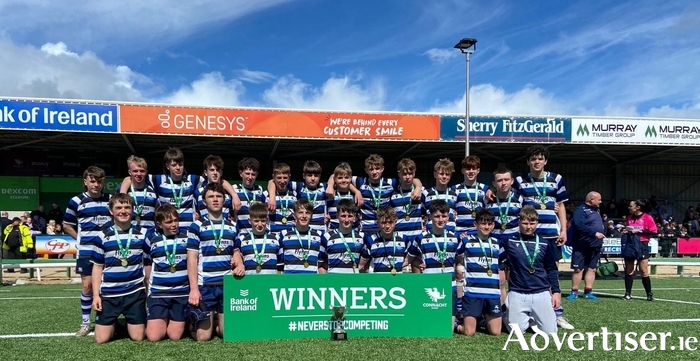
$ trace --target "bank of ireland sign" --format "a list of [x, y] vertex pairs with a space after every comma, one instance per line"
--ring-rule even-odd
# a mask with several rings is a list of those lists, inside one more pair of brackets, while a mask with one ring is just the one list
[[[469, 127], [470, 140], [485, 142], [528, 142], [551, 143], [561, 143], [571, 141], [571, 118], [545, 117], [527, 117], [517, 116], [509, 117], [487, 116], [470, 116]], [[441, 116], [440, 128], [441, 140], [456, 141], [464, 141], [466, 123], [463, 116]]]
[[224, 341], [239, 341], [311, 338], [330, 338], [331, 330], [335, 328], [331, 316], [332, 306], [346, 306], [347, 312], [344, 327], [350, 337], [452, 337], [452, 291], [450, 274], [409, 274], [393, 276], [389, 274], [327, 274], [323, 275], [249, 275], [239, 280], [229, 275], [224, 282], [224, 317], [229, 327], [225, 328]]

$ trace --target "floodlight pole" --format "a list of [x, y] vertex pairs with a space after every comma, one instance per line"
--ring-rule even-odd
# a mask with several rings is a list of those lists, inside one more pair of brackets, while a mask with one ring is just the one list
[[470, 138], [469, 134], [470, 114], [470, 55], [475, 51], [477, 40], [472, 38], [464, 38], [454, 47], [461, 50], [460, 51], [466, 55], [466, 79], [465, 102], [465, 141], [465, 157], [470, 155]]

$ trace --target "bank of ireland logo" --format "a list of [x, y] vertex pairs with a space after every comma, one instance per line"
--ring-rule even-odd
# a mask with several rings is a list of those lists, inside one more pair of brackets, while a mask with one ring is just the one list
[[241, 297], [248, 297], [249, 293], [249, 290], [245, 289], [246, 290], [242, 289], [241, 289], [239, 293]]
[[577, 130], [577, 136], [590, 136], [590, 134], [587, 125], [584, 124], [580, 124]]
[[645, 133], [645, 137], [657, 137], [657, 132], [654, 125], [650, 126], [647, 126]]

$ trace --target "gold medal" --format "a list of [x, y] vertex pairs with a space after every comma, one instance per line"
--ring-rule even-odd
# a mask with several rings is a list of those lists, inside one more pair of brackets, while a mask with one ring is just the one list
[[506, 230], [507, 229], [507, 225], [505, 224], [504, 223], [501, 227], [502, 230]]
[[487, 274], [490, 278], [493, 274], [493, 271], [490, 269], [487, 270]]
[[287, 223], [287, 218], [285, 217], [284, 216], [281, 220], [282, 223]]
[[473, 211], [471, 215], [472, 215], [473, 218], [477, 217], [476, 216], [476, 211]]
[[358, 267], [357, 266], [354, 262], [352, 265], [353, 270], [354, 269]]
[[530, 267], [529, 272], [530, 274], [534, 274], [535, 273], [535, 269], [534, 267]]
[[404, 221], [410, 221], [410, 215], [407, 214], [404, 219], [406, 220]]
[[540, 205], [540, 207], [543, 211], [544, 210], [547, 208], [546, 203], [545, 205], [544, 203]]
[[394, 275], [398, 274], [397, 273], [396, 269], [394, 268], [391, 269], [391, 274]]
[[176, 271], [176, 269], [174, 265], [170, 267], [170, 271], [171, 273], [175, 273]]
[[261, 265], [257, 265], [256, 268], [256, 273], [260, 273], [262, 269]]
[[121, 262], [121, 266], [125, 267], [129, 264], [128, 263], [127, 259], [122, 259]]
[[222, 251], [220, 247], [219, 249], [217, 246], [216, 251], [217, 254], [221, 254]]
[[141, 218], [140, 215], [138, 215], [135, 217], [135, 221], [137, 222], [140, 222]]
[[308, 261], [305, 261], [303, 266], [305, 267], [303, 268], [308, 268], [309, 266], [309, 265]]
[[442, 264], [441, 265], [441, 270], [444, 271], [445, 269], [444, 263]]

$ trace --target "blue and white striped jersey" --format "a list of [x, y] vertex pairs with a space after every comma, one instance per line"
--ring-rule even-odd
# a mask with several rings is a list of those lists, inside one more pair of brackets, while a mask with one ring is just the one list
[[311, 229], [319, 231], [323, 233], [326, 232], [325, 218], [326, 212], [326, 184], [321, 183], [314, 189], [309, 189], [304, 183], [298, 183], [298, 188], [297, 195], [298, 199], [307, 199], [314, 206], [312, 216], [309, 224]]
[[456, 216], [455, 231], [461, 233], [461, 232], [470, 231], [475, 232], [476, 228], [474, 224], [474, 214], [486, 206], [486, 202], [485, 195], [488, 189], [489, 189], [487, 185], [477, 182], [473, 186], [468, 186], [463, 183], [458, 184], [452, 187], [456, 194], [457, 198], [455, 205]]
[[381, 178], [377, 184], [371, 184], [367, 177], [352, 176], [352, 182], [360, 192], [364, 200], [360, 210], [362, 215], [361, 224], [361, 230], [366, 234], [379, 232], [380, 231], [377, 219], [377, 209], [390, 206], [390, 202], [391, 196], [399, 183], [397, 179], [387, 178]]
[[[133, 227], [126, 230], [118, 229], [115, 234], [115, 225], [104, 229], [99, 235], [99, 239], [92, 252], [91, 262], [98, 265], [103, 265], [102, 281], [99, 292], [102, 297], [118, 297], [128, 295], [145, 289], [144, 278], [144, 264], [149, 262], [149, 250], [145, 238], [145, 234], [142, 229]], [[124, 259], [127, 263], [126, 266], [122, 266]]]
[[[494, 228], [491, 235], [500, 241], [510, 238], [519, 232], [519, 214], [522, 209], [523, 199], [519, 192], [514, 190], [511, 190], [507, 198], [500, 199], [495, 193], [496, 201], [487, 204], [487, 208], [491, 210], [495, 215]], [[503, 226], [505, 223], [505, 230]]]
[[445, 200], [448, 204], [450, 208], [449, 219], [445, 228], [445, 229], [454, 233], [456, 225], [455, 226], [456, 213], [455, 209], [457, 200], [457, 195], [453, 187], [449, 187], [443, 191], [439, 191], [434, 187], [423, 190], [423, 211], [427, 218], [426, 227], [429, 232], [432, 228], [432, 222], [430, 219], [430, 214], [429, 207], [433, 200], [440, 199]]
[[152, 267], [149, 282], [149, 296], [155, 298], [164, 298], [188, 296], [190, 290], [187, 271], [187, 246], [188, 238], [187, 233], [181, 231], [178, 235], [165, 236], [159, 231], [154, 231], [149, 234], [146, 241], [150, 251], [151, 265]]
[[236, 184], [231, 186], [237, 194], [241, 202], [241, 209], [237, 212], [236, 219], [239, 234], [243, 235], [251, 231], [252, 226], [250, 222], [249, 210], [250, 206], [256, 202], [262, 203], [266, 205], [267, 200], [263, 189], [260, 185], [256, 185], [251, 189], [245, 188], [244, 184]]
[[397, 215], [397, 222], [395, 227], [395, 231], [400, 236], [410, 242], [414, 238], [418, 236], [422, 233], [423, 220], [422, 219], [423, 212], [422, 207], [423, 200], [412, 201], [411, 194], [414, 188], [402, 189], [399, 184], [396, 188], [390, 199], [390, 205], [395, 211]]
[[[274, 233], [267, 233], [263, 235], [255, 235], [252, 231], [244, 234], [239, 234], [236, 240], [235, 249], [240, 251], [243, 259], [246, 274], [276, 274], [281, 267], [283, 263], [278, 235]], [[255, 269], [259, 266], [261, 267], [260, 273]]]
[[204, 178], [193, 174], [183, 175], [182, 179], [178, 181], [173, 181], [169, 175], [161, 174], [156, 175], [149, 175], [149, 181], [158, 195], [158, 198], [161, 204], [169, 203], [175, 206], [178, 211], [179, 217], [179, 226], [181, 231], [187, 231], [194, 220], [194, 215], [196, 211], [196, 200], [195, 191], [204, 180]]
[[[197, 211], [202, 218], [207, 217], [208, 211], [204, 201], [203, 193], [205, 189], [208, 184], [208, 180], [204, 179], [199, 185], [195, 191], [195, 195]], [[230, 211], [232, 207], [232, 199], [230, 194], [226, 193], [224, 195], [224, 203], [223, 207], [222, 212], [224, 218], [230, 218]]]
[[[529, 173], [516, 177], [513, 188], [519, 191], [523, 198], [523, 206], [529, 205], [534, 207], [537, 211], [539, 218], [536, 233], [541, 237], [547, 239], [558, 238], [561, 224], [554, 209], [556, 203], [563, 203], [569, 200], [563, 177], [557, 173], [549, 172], [545, 172], [545, 179], [532, 179]], [[543, 203], [545, 205], [545, 209], [540, 208]]]
[[112, 221], [108, 203], [111, 195], [103, 194], [96, 198], [91, 198], [86, 191], [70, 199], [65, 213], [63, 222], [74, 227], [78, 237], [78, 259], [89, 259], [92, 257], [93, 249], [99, 241], [104, 226]]
[[365, 234], [364, 244], [361, 256], [365, 260], [370, 262], [374, 273], [378, 273], [391, 272], [392, 268], [396, 270], [397, 273], [401, 273], [404, 260], [410, 245], [402, 238], [398, 235], [394, 233], [391, 238], [385, 238], [379, 233]]
[[[278, 190], [275, 196], [276, 208], [274, 212], [270, 214], [270, 223], [269, 227], [271, 232], [278, 233], [287, 230], [291, 230], [294, 226], [294, 206], [298, 197], [297, 188], [297, 183], [291, 180], [288, 184], [287, 189], [282, 191]], [[269, 199], [270, 197], [269, 193], [265, 190], [265, 199]]]
[[[349, 191], [341, 192], [336, 190], [335, 197], [332, 199], [326, 199], [326, 206], [327, 210], [330, 220], [328, 224], [328, 230], [334, 230], [339, 228], [339, 222], [337, 218], [337, 206], [340, 201], [344, 199], [350, 199], [354, 204], [354, 194]], [[361, 214], [359, 212], [356, 216], [355, 222], [353, 224], [353, 228], [359, 229], [360, 225], [360, 218]]]
[[[465, 278], [467, 285], [464, 290], [464, 295], [473, 298], [500, 299], [499, 272], [498, 274], [500, 247], [498, 242], [495, 238], [491, 237], [479, 243], [478, 235], [472, 234], [463, 240], [463, 244], [466, 274]], [[492, 276], [487, 275], [490, 268], [492, 272]]]
[[340, 230], [332, 230], [326, 235], [327, 243], [324, 247], [327, 255], [328, 273], [359, 273], [358, 267], [361, 254], [364, 244], [364, 234], [354, 229], [350, 232], [345, 234], [340, 232]]
[[285, 230], [279, 234], [279, 242], [281, 246], [281, 252], [284, 269], [285, 274], [313, 274], [318, 273], [318, 265], [320, 260], [326, 259], [326, 251], [324, 247], [327, 242], [325, 235], [320, 232], [309, 229], [308, 231], [302, 232], [297, 232], [295, 227], [290, 230]]
[[152, 186], [147, 184], [142, 189], [130, 188], [127, 192], [133, 199], [135, 204], [132, 216], [132, 225], [136, 227], [145, 228], [147, 234], [155, 229], [155, 210], [160, 206], [160, 202], [156, 193]]
[[463, 253], [462, 242], [455, 236], [453, 232], [446, 231], [442, 234], [436, 235], [426, 231], [413, 241], [409, 248], [408, 255], [414, 258], [422, 259], [425, 264], [425, 269], [422, 273], [451, 273], [454, 280], [454, 274], [455, 260], [457, 256]]
[[196, 251], [199, 253], [198, 266], [198, 285], [213, 286], [222, 285], [224, 276], [232, 273], [231, 263], [237, 231], [235, 224], [228, 219], [218, 220], [201, 219], [192, 223], [188, 232], [188, 242], [187, 247], [188, 251]]

